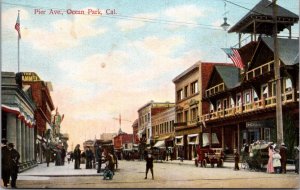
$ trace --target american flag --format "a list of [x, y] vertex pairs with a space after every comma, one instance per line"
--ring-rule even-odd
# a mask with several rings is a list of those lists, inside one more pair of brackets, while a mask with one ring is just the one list
[[15, 26], [16, 31], [17, 29], [19, 39], [21, 39], [20, 27], [20, 23], [19, 12], [18, 15]]
[[245, 68], [244, 67], [244, 65], [240, 55], [237, 49], [233, 48], [222, 48], [223, 50], [233, 62], [235, 66], [241, 69]]

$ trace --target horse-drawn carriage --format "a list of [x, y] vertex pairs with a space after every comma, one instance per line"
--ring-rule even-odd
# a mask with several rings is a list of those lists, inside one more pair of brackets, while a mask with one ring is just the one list
[[212, 168], [215, 166], [216, 163], [217, 167], [222, 167], [224, 162], [224, 154], [221, 148], [203, 148], [197, 147], [197, 157], [195, 160], [195, 165], [197, 168], [200, 164], [201, 167], [206, 167], [208, 163], [209, 164], [210, 164]]

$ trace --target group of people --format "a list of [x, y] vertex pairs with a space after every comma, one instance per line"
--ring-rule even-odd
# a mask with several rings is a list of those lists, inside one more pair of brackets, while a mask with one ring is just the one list
[[286, 173], [286, 169], [287, 153], [287, 148], [283, 142], [280, 147], [278, 147], [270, 145], [268, 149], [268, 154], [269, 158], [267, 166], [267, 173]]
[[[19, 169], [19, 162], [20, 156], [19, 152], [15, 149], [14, 148], [14, 144], [12, 143], [8, 143], [7, 145], [7, 141], [6, 139], [2, 139], [2, 145], [1, 149], [2, 153], [2, 177], [3, 183], [5, 187], [8, 187], [9, 182], [10, 182], [11, 188], [16, 188], [16, 182]], [[10, 181], [11, 178], [11, 183]]]

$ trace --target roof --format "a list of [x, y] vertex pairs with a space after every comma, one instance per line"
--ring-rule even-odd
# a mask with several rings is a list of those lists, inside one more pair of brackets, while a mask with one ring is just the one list
[[[232, 27], [228, 31], [229, 33], [234, 32], [251, 33], [253, 30], [253, 25], [250, 23], [254, 21], [259, 22], [260, 22], [260, 25], [256, 24], [256, 33], [266, 34], [273, 33], [271, 32], [273, 31], [269, 28], [273, 26], [273, 12], [273, 8], [270, 1], [268, 0], [262, 0], [253, 8], [239, 21]], [[294, 24], [294, 23], [298, 22], [299, 18], [298, 15], [280, 6], [279, 5], [277, 10], [278, 24], [278, 32], [283, 30], [289, 26]], [[266, 20], [268, 21], [272, 21], [272, 22], [266, 22]], [[262, 21], [257, 21], [259, 20], [264, 20]]]
[[[299, 39], [292, 39], [278, 38], [278, 51], [280, 60], [286, 65], [293, 65], [299, 63]], [[274, 52], [274, 38], [268, 37], [262, 37], [262, 41]]]
[[197, 62], [193, 65], [177, 76], [172, 80], [173, 82], [174, 83], [175, 83], [183, 77], [187, 75], [187, 74], [191, 72], [197, 68], [199, 68], [199, 66], [201, 62], [199, 61]]
[[239, 85], [240, 84], [239, 79], [239, 70], [238, 68], [234, 66], [230, 66], [216, 65], [215, 67], [216, 71], [217, 71], [224, 82], [226, 87], [229, 89], [233, 88]]

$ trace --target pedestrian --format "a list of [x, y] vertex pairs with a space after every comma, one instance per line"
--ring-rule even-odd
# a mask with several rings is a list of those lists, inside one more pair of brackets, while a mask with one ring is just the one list
[[78, 143], [76, 146], [73, 154], [75, 162], [74, 168], [76, 169], [80, 169], [80, 163], [81, 153], [80, 146]]
[[92, 169], [92, 165], [93, 155], [92, 149], [91, 151], [90, 147], [87, 147], [87, 150], [85, 151], [86, 159], [86, 169]]
[[2, 159], [2, 163], [1, 170], [3, 183], [5, 187], [7, 187], [9, 182], [10, 176], [10, 152], [7, 146], [7, 141], [6, 139], [2, 139], [1, 153]]
[[239, 170], [239, 161], [240, 157], [239, 154], [235, 148], [234, 151], [234, 159], [235, 163], [234, 170]]
[[275, 173], [280, 173], [281, 163], [280, 161], [281, 157], [279, 153], [279, 150], [277, 149], [276, 148], [273, 154], [273, 158], [272, 156], [273, 160], [273, 165]]
[[105, 159], [104, 161], [106, 164], [106, 169], [110, 170], [113, 174], [114, 176], [114, 159], [112, 154], [108, 152], [110, 151], [106, 150], [108, 149], [104, 149], [104, 155]]
[[49, 166], [51, 155], [51, 151], [49, 146], [47, 146], [45, 152], [47, 166], [48, 168]]
[[299, 147], [295, 147], [295, 173], [299, 174], [299, 155], [300, 145], [297, 146]]
[[100, 173], [102, 164], [102, 149], [100, 145], [98, 145], [95, 152], [96, 162], [98, 163], [97, 168], [97, 173]]
[[62, 163], [61, 158], [62, 160], [61, 155], [61, 150], [57, 149], [56, 152], [56, 159], [55, 166], [59, 166], [63, 164], [60, 163]]
[[274, 173], [273, 160], [273, 147], [271, 144], [268, 149], [268, 155], [269, 157], [267, 167], [267, 173]]
[[66, 149], [65, 151], [64, 146], [62, 146], [61, 155], [61, 164], [64, 165], [66, 154]]
[[9, 143], [8, 146], [8, 148], [10, 152], [10, 168], [11, 184], [11, 188], [17, 188], [16, 185], [17, 176], [19, 171], [19, 162], [20, 156], [19, 152], [15, 149], [14, 150], [14, 145], [13, 143]]
[[145, 158], [146, 162], [146, 174], [145, 179], [147, 179], [147, 175], [149, 170], [150, 169], [152, 176], [152, 180], [154, 180], [153, 165], [153, 157], [150, 151]]
[[287, 148], [283, 142], [280, 147], [280, 152], [281, 160], [280, 158], [281, 166], [281, 172], [279, 173], [286, 173], [286, 169], [287, 155]]

